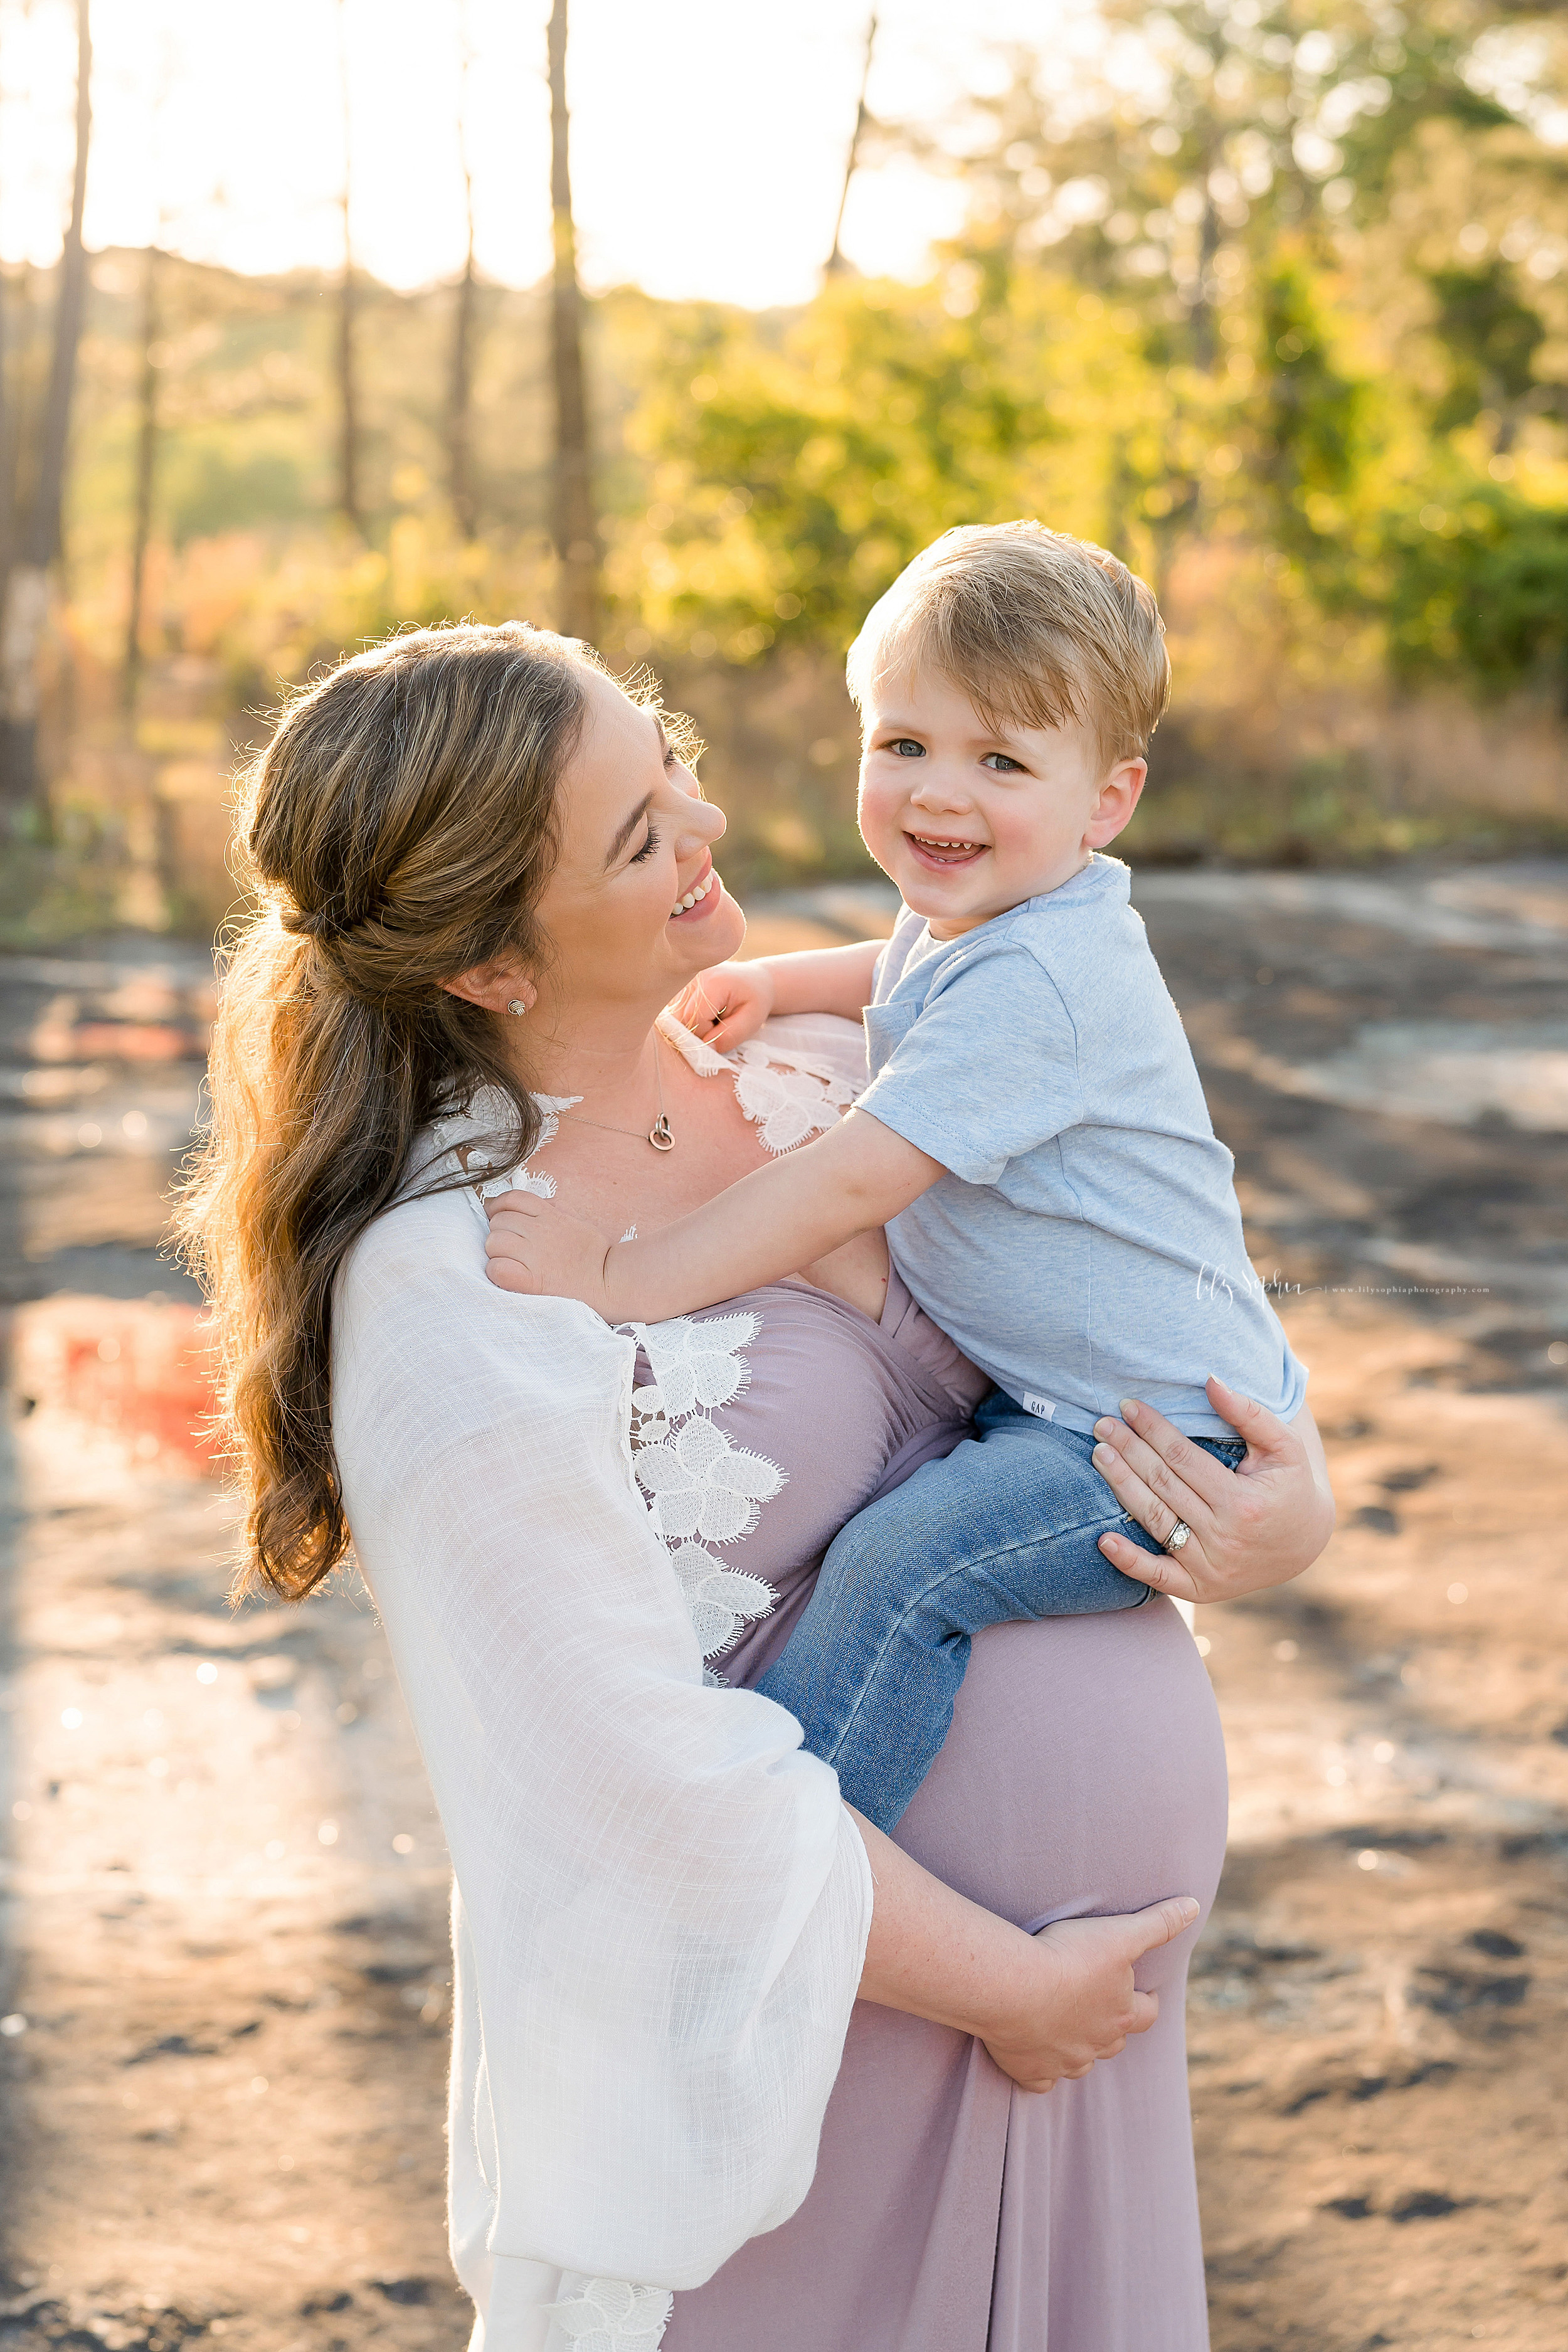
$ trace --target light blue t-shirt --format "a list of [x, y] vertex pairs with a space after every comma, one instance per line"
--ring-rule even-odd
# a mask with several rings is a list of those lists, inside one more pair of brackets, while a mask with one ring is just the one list
[[1186, 1035], [1131, 901], [1128, 867], [1099, 854], [1070, 881], [952, 941], [933, 940], [923, 920], [906, 908], [879, 963], [866, 1021], [871, 1081], [858, 1106], [950, 1171], [888, 1226], [892, 1258], [912, 1296], [981, 1369], [1029, 1412], [1081, 1433], [1129, 1395], [1144, 1400], [1190, 1435], [1234, 1437], [1210, 1406], [1203, 1382], [1213, 1373], [1287, 1420], [1302, 1405], [1307, 1376], [1247, 1258], [1230, 1153], [1215, 1138]]

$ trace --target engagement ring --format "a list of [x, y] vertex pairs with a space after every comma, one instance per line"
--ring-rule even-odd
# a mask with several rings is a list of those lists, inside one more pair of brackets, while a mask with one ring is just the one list
[[1163, 1548], [1169, 1555], [1178, 1554], [1188, 1541], [1191, 1531], [1186, 1522], [1178, 1519], [1166, 1539]]

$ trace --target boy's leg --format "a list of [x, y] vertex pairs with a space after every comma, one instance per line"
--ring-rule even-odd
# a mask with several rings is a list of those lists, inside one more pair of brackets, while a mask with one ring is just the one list
[[886, 1830], [897, 1823], [944, 1740], [973, 1633], [988, 1624], [1059, 1614], [1089, 1613], [1133, 1606], [1147, 1599], [1150, 1589], [1115, 1570], [1096, 1546], [1102, 1531], [1131, 1533], [1152, 1550], [1158, 1548], [1128, 1520], [1090, 1461], [1095, 1440], [1038, 1422], [998, 1396], [982, 1408], [981, 1433], [849, 1521], [826, 1556], [813, 1598], [785, 1649], [757, 1686], [798, 1716], [808, 1748], [837, 1767], [844, 1796]]

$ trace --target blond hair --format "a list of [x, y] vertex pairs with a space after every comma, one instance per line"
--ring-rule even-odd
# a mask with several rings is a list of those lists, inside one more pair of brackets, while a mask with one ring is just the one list
[[259, 905], [227, 955], [210, 1066], [211, 1120], [180, 1202], [177, 1226], [212, 1301], [222, 1349], [224, 1420], [248, 1507], [239, 1585], [300, 1599], [342, 1559], [350, 1542], [332, 1444], [330, 1366], [333, 1286], [347, 1252], [407, 1180], [416, 1139], [436, 1117], [489, 1088], [507, 1165], [538, 1137], [541, 1116], [502, 1042], [502, 1020], [447, 992], [443, 981], [508, 953], [531, 964], [548, 952], [534, 910], [557, 856], [556, 788], [584, 726], [589, 648], [519, 623], [453, 625], [403, 634], [341, 664], [296, 698], [250, 772], [239, 822], [240, 849]]
[[1143, 753], [1169, 698], [1170, 667], [1159, 609], [1148, 585], [1105, 549], [1025, 520], [1003, 524], [951, 529], [914, 559], [872, 609], [848, 653], [847, 685], [858, 709], [881, 677], [927, 666], [963, 691], [990, 727], [1057, 728], [1078, 722], [1093, 730], [1104, 767]]

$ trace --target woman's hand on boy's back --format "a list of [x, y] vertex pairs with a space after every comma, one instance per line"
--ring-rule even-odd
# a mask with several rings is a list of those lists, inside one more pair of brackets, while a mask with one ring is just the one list
[[731, 961], [708, 969], [698, 974], [670, 1006], [676, 1018], [702, 1042], [721, 1052], [730, 1052], [756, 1034], [773, 1013], [776, 980], [765, 961]]
[[1096, 1424], [1095, 1465], [1126, 1511], [1163, 1546], [1180, 1521], [1190, 1530], [1177, 1554], [1153, 1555], [1118, 1534], [1101, 1537], [1099, 1548], [1121, 1571], [1173, 1597], [1195, 1602], [1222, 1601], [1291, 1580], [1318, 1559], [1333, 1529], [1335, 1508], [1321, 1439], [1310, 1411], [1304, 1408], [1289, 1425], [1258, 1403], [1213, 1379], [1206, 1384], [1213, 1407], [1247, 1442], [1247, 1454], [1233, 1472], [1143, 1402], [1124, 1400], [1122, 1420], [1104, 1419]]

